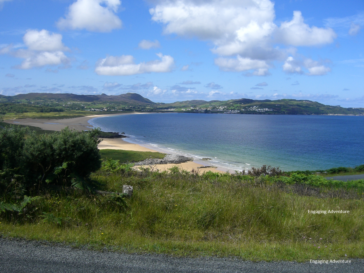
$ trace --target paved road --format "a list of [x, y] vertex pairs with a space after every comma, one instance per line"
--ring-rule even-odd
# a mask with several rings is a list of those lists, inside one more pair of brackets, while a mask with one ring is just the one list
[[364, 174], [360, 174], [358, 175], [354, 175], [338, 176], [330, 177], [326, 177], [326, 179], [331, 180], [348, 181], [355, 180], [364, 179]]
[[149, 272], [147, 273], [166, 272], [170, 273], [187, 272], [224, 273], [243, 272], [256, 273], [301, 273], [316, 272], [339, 273], [347, 272], [356, 273], [362, 273], [364, 269], [364, 260], [350, 260], [351, 264], [322, 264], [286, 262], [260, 262], [256, 263], [234, 259], [212, 258], [173, 258], [163, 255], [136, 255], [107, 252], [100, 252], [81, 249], [75, 249], [68, 247], [46, 243], [36, 242], [30, 242], [19, 240], [9, 240], [0, 238], [0, 272], [4, 273], [59, 272], [104, 272], [111, 273], [115, 272], [132, 273]]

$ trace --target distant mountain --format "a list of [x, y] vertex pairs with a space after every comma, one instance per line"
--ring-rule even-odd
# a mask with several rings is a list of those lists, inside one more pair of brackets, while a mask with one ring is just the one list
[[[279, 100], [256, 100], [244, 98], [224, 101], [212, 100], [214, 101], [196, 100], [192, 100], [169, 103], [156, 103], [136, 93], [130, 93], [113, 96], [109, 96], [105, 94], [97, 95], [79, 95], [66, 93], [62, 94], [46, 93], [31, 93], [12, 96], [4, 96], [0, 95], [0, 102], [7, 103], [17, 104], [16, 109], [24, 111], [30, 106], [39, 107], [38, 111], [49, 111], [53, 109], [59, 111], [78, 110], [101, 111], [118, 111], [122, 110], [133, 111], [137, 111], [160, 112], [167, 111], [199, 113], [222, 113], [245, 114], [277, 114], [300, 115], [325, 115], [329, 114], [340, 115], [364, 115], [364, 108], [345, 108], [338, 106], [331, 106], [312, 101], [306, 100], [283, 99]], [[12, 105], [6, 105], [6, 109], [12, 109]], [[2, 107], [5, 109], [5, 103]]]
[[132, 105], [140, 105], [153, 104], [155, 103], [145, 98], [140, 95], [135, 93], [131, 93], [123, 94], [115, 96], [109, 96], [105, 94], [99, 95], [80, 95], [65, 93], [58, 93], [60, 94], [52, 93], [31, 93], [27, 94], [21, 94], [14, 96], [4, 96], [0, 97], [2, 101], [6, 100], [8, 102], [22, 102], [37, 101], [35, 102], [44, 101], [54, 101], [59, 103], [64, 102], [119, 102]]
[[187, 100], [189, 101], [184, 101], [171, 103], [165, 104], [171, 107], [194, 107], [202, 105], [209, 103], [208, 101], [200, 100]]

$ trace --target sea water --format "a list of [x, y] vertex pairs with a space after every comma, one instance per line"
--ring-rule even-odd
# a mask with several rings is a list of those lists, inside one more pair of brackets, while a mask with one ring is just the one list
[[321, 170], [340, 166], [351, 167], [364, 164], [364, 116], [311, 116], [289, 115], [247, 115], [172, 113], [138, 114], [103, 117], [90, 120], [90, 124], [95, 127], [99, 127], [104, 131], [125, 132], [128, 137], [126, 141], [143, 145], [164, 152], [181, 154], [194, 157], [197, 162], [203, 158], [210, 158], [207, 164], [239, 171], [266, 165], [279, 168], [286, 171], [297, 170]]

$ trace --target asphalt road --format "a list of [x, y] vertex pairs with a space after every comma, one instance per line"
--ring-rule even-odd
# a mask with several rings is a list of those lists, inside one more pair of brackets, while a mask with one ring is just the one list
[[326, 179], [331, 180], [348, 181], [363, 179], [364, 179], [364, 174], [360, 174], [358, 175], [354, 175], [338, 176], [330, 177], [326, 177]]
[[183, 272], [204, 272], [213, 273], [254, 272], [261, 273], [265, 272], [274, 273], [303, 273], [314, 272], [341, 273], [346, 272], [355, 273], [364, 272], [364, 260], [346, 260], [352, 263], [336, 263], [322, 264], [286, 262], [253, 262], [234, 259], [212, 258], [175, 258], [163, 255], [136, 255], [111, 252], [100, 252], [83, 249], [76, 249], [64, 246], [41, 242], [18, 240], [9, 240], [0, 238], [0, 272], [5, 273], [10, 273], [35, 272], [39, 273], [46, 272], [109, 272], [135, 273], [146, 272], [150, 273], [163, 272], [170, 272], [174, 273]]

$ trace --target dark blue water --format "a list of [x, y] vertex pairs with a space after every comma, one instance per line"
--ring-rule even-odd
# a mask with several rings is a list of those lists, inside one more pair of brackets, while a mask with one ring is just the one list
[[209, 157], [213, 159], [210, 163], [238, 170], [269, 165], [286, 170], [316, 170], [342, 166], [351, 167], [364, 164], [364, 117], [360, 116], [290, 116], [206, 114], [183, 114], [169, 113], [163, 114], [128, 115], [97, 118], [90, 121], [93, 126], [101, 128], [105, 131], [126, 132], [132, 142], [151, 145], [157, 148], [169, 148], [169, 152], [176, 152], [195, 156], [196, 158]]

